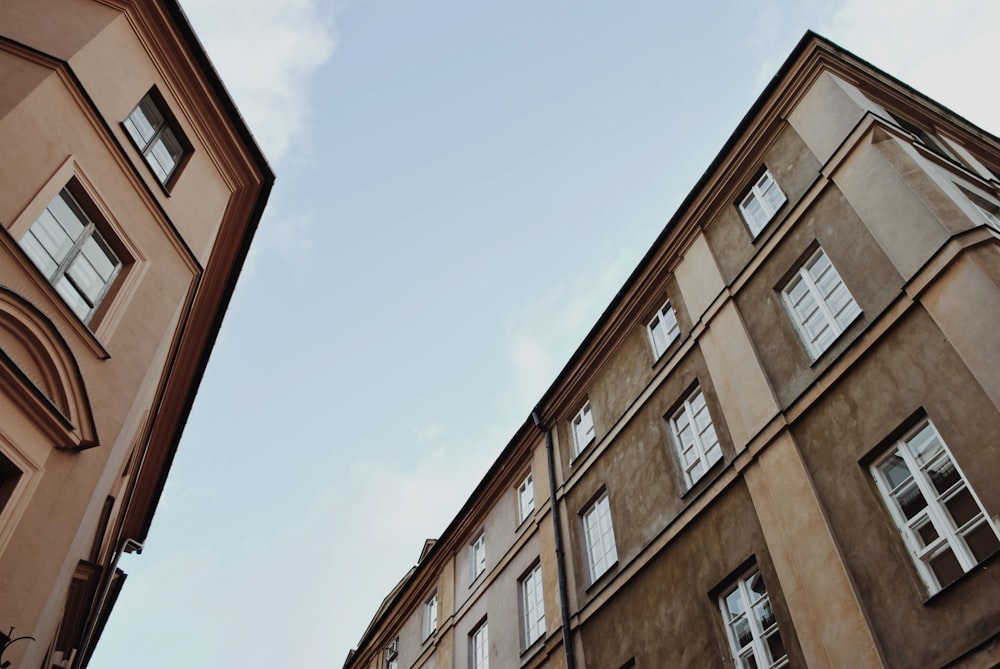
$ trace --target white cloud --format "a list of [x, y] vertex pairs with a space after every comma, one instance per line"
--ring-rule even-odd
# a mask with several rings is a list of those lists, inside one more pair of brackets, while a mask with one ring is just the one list
[[897, 77], [994, 134], [1000, 133], [1000, 108], [995, 90], [995, 61], [997, 28], [1000, 24], [1000, 3], [981, 0], [878, 0], [844, 0], [829, 23], [821, 32], [867, 61]]
[[182, 0], [184, 9], [224, 82], [269, 159], [275, 162], [281, 161], [305, 130], [309, 110], [309, 77], [332, 56], [335, 41], [332, 18], [323, 14], [318, 0]]

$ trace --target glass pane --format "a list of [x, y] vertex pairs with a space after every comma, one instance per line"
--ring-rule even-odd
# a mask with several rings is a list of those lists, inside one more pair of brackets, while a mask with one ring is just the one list
[[938, 493], [944, 493], [961, 480], [961, 478], [954, 464], [946, 454], [942, 453], [943, 456], [926, 468], [927, 474]]
[[765, 639], [773, 662], [781, 659], [786, 655], [786, 652], [779, 631], [775, 629], [774, 633]]
[[157, 161], [152, 152], [147, 152], [145, 156], [148, 164], [155, 174], [161, 183], [165, 183], [167, 179], [168, 175]]
[[949, 548], [929, 560], [929, 566], [936, 577], [940, 585], [943, 587], [955, 580], [964, 573], [962, 568], [951, 549]]
[[759, 623], [762, 630], [767, 631], [771, 626], [775, 624], [775, 619], [769, 600], [765, 599], [754, 607], [754, 614]]
[[752, 632], [748, 620], [744, 617], [743, 617], [733, 622], [733, 630], [736, 637], [737, 643], [740, 648], [746, 646], [752, 642]]
[[85, 296], [88, 302], [92, 305], [96, 304], [97, 300], [104, 288], [104, 282], [93, 267], [82, 254], [78, 254], [69, 267], [66, 273], [83, 296]]
[[97, 236], [97, 233], [93, 233], [90, 238], [85, 241], [82, 246], [81, 251], [102, 279], [106, 282], [111, 279], [117, 265], [117, 258], [105, 247], [101, 244]]
[[33, 230], [29, 230], [19, 242], [21, 246], [29, 257], [45, 276], [50, 279], [58, 266], [35, 236]]
[[920, 543], [921, 548], [932, 545], [939, 535], [936, 529], [930, 519], [925, 517], [919, 521], [913, 528], [913, 533]]
[[724, 598], [725, 606], [730, 618], [730, 619], [735, 618], [745, 612], [745, 606], [742, 595], [738, 588], [733, 591]]
[[67, 235], [74, 241], [78, 239], [86, 226], [86, 217], [76, 208], [75, 204], [71, 204], [68, 194], [64, 191], [52, 201], [47, 210], [53, 215]]
[[751, 593], [753, 594], [755, 599], [766, 596], [766, 588], [762, 578], [759, 573], [755, 573], [747, 579], [747, 585]]
[[56, 290], [62, 297], [78, 317], [85, 320], [90, 310], [90, 306], [77, 290], [72, 285], [64, 275], [55, 285]]
[[965, 540], [976, 561], [981, 562], [999, 550], [1000, 550], [1000, 543], [995, 532], [987, 520], [965, 534]]
[[741, 666], [746, 669], [757, 669], [758, 665], [755, 657], [752, 650], [740, 658]]
[[922, 430], [905, 442], [910, 451], [921, 465], [930, 459], [941, 447], [937, 439], [936, 434], [932, 427], [929, 423], [924, 426]]
[[31, 227], [30, 231], [45, 251], [57, 264], [66, 258], [72, 248], [74, 240], [59, 223], [51, 213], [50, 209], [47, 209]]
[[945, 507], [951, 516], [957, 528], [961, 527], [981, 513], [978, 505], [968, 489], [963, 486], [957, 493], [944, 502]]
[[893, 495], [897, 502], [906, 519], [910, 519], [923, 510], [926, 506], [926, 501], [914, 482], [912, 481]]
[[904, 460], [897, 454], [893, 454], [878, 467], [879, 471], [889, 485], [890, 489], [894, 489], [906, 480], [910, 478], [910, 472]]

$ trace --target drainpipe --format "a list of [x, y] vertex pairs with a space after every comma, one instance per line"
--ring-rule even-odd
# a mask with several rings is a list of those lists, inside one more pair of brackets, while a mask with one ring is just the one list
[[564, 648], [566, 664], [566, 669], [575, 669], [575, 658], [569, 614], [569, 608], [564, 546], [561, 530], [561, 517], [560, 506], [556, 498], [555, 457], [551, 429], [544, 425], [537, 407], [532, 413], [531, 417], [537, 427], [544, 432], [545, 437], [549, 488], [554, 530], [556, 561], [560, 610], [562, 622], [562, 637]]
[[114, 576], [118, 569], [118, 564], [123, 554], [135, 552], [141, 555], [143, 544], [133, 539], [124, 539], [109, 567], [104, 579], [94, 612], [87, 624], [86, 631], [73, 663], [73, 669], [79, 669], [86, 656], [103, 609], [110, 591]]

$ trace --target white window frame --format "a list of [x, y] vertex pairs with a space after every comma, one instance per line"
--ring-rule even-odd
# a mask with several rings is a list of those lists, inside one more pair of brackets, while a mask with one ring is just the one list
[[[830, 259], [820, 246], [809, 257], [798, 269], [782, 290], [782, 300], [803, 344], [813, 361], [819, 358], [862, 312], [859, 306]], [[804, 289], [795, 297], [800, 286]], [[809, 309], [811, 303], [815, 309]]]
[[64, 187], [18, 242], [20, 246], [72, 311], [86, 324], [90, 321], [123, 268], [124, 263], [108, 243], [91, 218], [83, 209], [68, 187]]
[[145, 159], [148, 166], [162, 185], [167, 186], [182, 164], [190, 150], [185, 138], [159, 96], [150, 90], [122, 123], [130, 137]]
[[535, 501], [533, 481], [533, 474], [530, 470], [517, 489], [518, 509], [519, 524], [524, 522], [531, 514], [535, 508]]
[[571, 421], [574, 443], [574, 455], [578, 455], [595, 439], [595, 432], [590, 401], [588, 400], [583, 405]]
[[[787, 652], [776, 658], [772, 654], [769, 640], [777, 637], [784, 651], [784, 641], [781, 636], [766, 587], [756, 565], [747, 573], [739, 577], [719, 595], [718, 603], [722, 614], [733, 663], [738, 669], [754, 666], [764, 669], [775, 669], [789, 664]], [[743, 630], [744, 639], [749, 632], [749, 641], [741, 641], [739, 629]], [[761, 614], [766, 611], [765, 620], [761, 621]], [[764, 588], [762, 593], [756, 589], [757, 585]], [[739, 603], [738, 610], [732, 605]]]
[[437, 630], [438, 622], [438, 611], [439, 601], [438, 594], [436, 591], [424, 602], [423, 611], [422, 638], [426, 641]]
[[739, 210], [754, 240], [773, 218], [777, 212], [787, 200], [785, 195], [776, 182], [769, 170], [765, 169], [739, 201]]
[[[964, 574], [970, 571], [1000, 548], [1000, 533], [931, 421], [926, 418], [891, 446], [888, 451], [872, 464], [870, 470], [884, 502], [922, 579], [932, 595], [950, 584], [941, 582], [933, 568], [935, 560], [952, 555]], [[983, 532], [990, 529], [996, 548], [977, 558], [966, 539], [975, 532]], [[900, 500], [909, 488], [917, 491], [926, 506], [913, 510], [909, 518]], [[978, 511], [959, 522], [950, 511], [949, 503], [958, 502], [964, 493], [967, 512], [971, 504]], [[950, 466], [957, 477], [943, 492], [936, 487], [934, 474], [942, 481], [940, 466]], [[903, 465], [908, 475], [894, 484], [885, 470], [891, 465]]]
[[689, 489], [704, 476], [713, 465], [722, 459], [722, 450], [705, 396], [700, 386], [696, 387], [668, 419], [670, 439], [683, 470], [685, 486]]
[[655, 357], [657, 360], [663, 355], [680, 333], [676, 312], [668, 299], [646, 325], [647, 334]]
[[398, 660], [399, 638], [397, 635], [388, 645], [385, 650], [385, 663], [386, 669], [398, 669]]
[[610, 510], [608, 493], [605, 491], [583, 512], [582, 517], [591, 583], [595, 582], [618, 561], [617, 550]]
[[486, 556], [486, 547], [485, 532], [480, 532], [470, 546], [470, 557], [471, 581], [475, 581], [485, 570]]
[[489, 669], [489, 654], [488, 621], [484, 621], [470, 634], [470, 665], [471, 669]]
[[546, 630], [544, 606], [544, 601], [541, 565], [539, 561], [521, 580], [520, 587], [523, 621], [524, 644], [525, 648], [531, 646], [534, 642], [543, 637]]

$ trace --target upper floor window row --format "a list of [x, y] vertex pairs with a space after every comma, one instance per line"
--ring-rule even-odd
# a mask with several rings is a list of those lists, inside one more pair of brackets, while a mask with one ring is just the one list
[[786, 201], [786, 197], [771, 174], [766, 168], [739, 202], [739, 209], [752, 237], [756, 238], [781, 207]]
[[161, 96], [153, 88], [140, 102], [122, 124], [160, 183], [168, 187], [185, 159], [191, 152], [191, 147], [176, 121], [169, 112]]
[[64, 188], [48, 206], [20, 240], [21, 247], [74, 313], [84, 322], [88, 322], [107, 293], [123, 266], [123, 262], [98, 230], [96, 224], [80, 205], [68, 188]]

